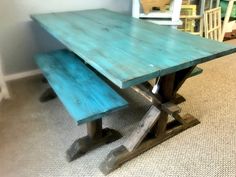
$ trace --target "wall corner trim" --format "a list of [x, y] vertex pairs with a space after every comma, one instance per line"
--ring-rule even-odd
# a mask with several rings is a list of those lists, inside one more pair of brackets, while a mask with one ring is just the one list
[[40, 70], [39, 69], [35, 69], [37, 70], [34, 70], [23, 72], [18, 73], [14, 74], [6, 75], [4, 76], [4, 80], [7, 82], [14, 80], [20, 79], [33, 76], [42, 74]]

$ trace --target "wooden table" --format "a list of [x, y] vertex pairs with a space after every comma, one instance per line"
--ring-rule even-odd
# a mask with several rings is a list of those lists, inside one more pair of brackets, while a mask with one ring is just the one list
[[[191, 127], [199, 123], [199, 121], [189, 114], [182, 117], [179, 115], [180, 109], [175, 103], [177, 92], [197, 64], [205, 62], [236, 52], [236, 47], [184, 33], [168, 27], [160, 26], [124, 15], [103, 9], [93, 10], [33, 15], [32, 18], [36, 21], [47, 31], [66, 46], [69, 49], [79, 56], [93, 68], [119, 87], [123, 89], [131, 87], [152, 102], [152, 106], [143, 118], [138, 126], [124, 144], [110, 152], [100, 167], [103, 173], [107, 174], [117, 168], [125, 162], [135, 157], [158, 144]], [[154, 94], [151, 92], [152, 86], [146, 81], [157, 78], [159, 89], [158, 93]], [[176, 119], [168, 124], [168, 115], [170, 115]]]

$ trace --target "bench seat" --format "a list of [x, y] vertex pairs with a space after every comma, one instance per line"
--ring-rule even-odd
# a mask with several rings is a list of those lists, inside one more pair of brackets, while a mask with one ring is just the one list
[[67, 50], [60, 50], [44, 54], [40, 54], [36, 56], [36, 62], [51, 86], [67, 110], [74, 120], [79, 123], [83, 123], [101, 118], [106, 114], [124, 107], [127, 106], [127, 102], [107, 84], [85, 65], [76, 55], [71, 52]]

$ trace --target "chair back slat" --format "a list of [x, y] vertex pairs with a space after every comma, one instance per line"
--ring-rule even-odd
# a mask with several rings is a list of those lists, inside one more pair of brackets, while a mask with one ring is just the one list
[[216, 8], [205, 11], [204, 16], [204, 28], [205, 36], [206, 38], [218, 41], [220, 41], [221, 31], [221, 8], [219, 7], [217, 8]]

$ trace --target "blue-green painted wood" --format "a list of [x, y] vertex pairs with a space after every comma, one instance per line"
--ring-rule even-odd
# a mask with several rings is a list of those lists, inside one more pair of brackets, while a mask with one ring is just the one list
[[61, 101], [75, 121], [81, 123], [89, 121], [100, 118], [106, 114], [112, 111], [125, 107], [128, 103], [92, 71], [85, 66], [74, 54], [66, 50], [59, 50], [44, 54], [40, 54], [36, 56], [36, 60], [39, 67], [43, 72], [49, 83], [56, 93]]
[[232, 53], [236, 52], [236, 47], [226, 44], [181, 32], [171, 28], [154, 24], [147, 22], [114, 12], [103, 9], [91, 10], [33, 15], [32, 18], [36, 21], [51, 34], [98, 71], [121, 88], [126, 88], [146, 81], [156, 77], [165, 75], [201, 63]]
[[195, 67], [191, 73], [189, 77], [189, 78], [200, 74], [203, 72], [203, 69], [199, 68], [200, 67]]

